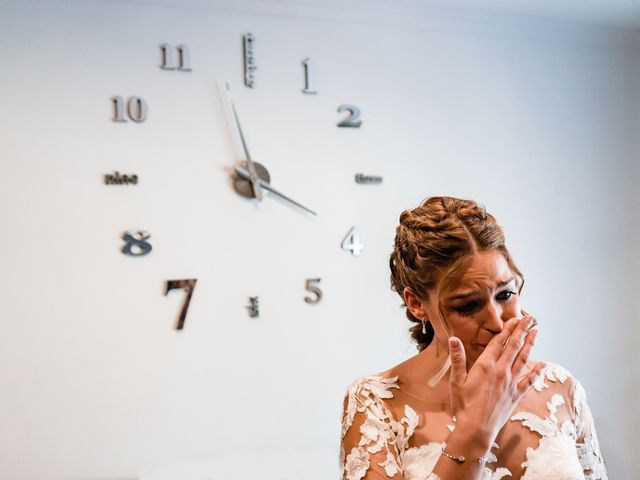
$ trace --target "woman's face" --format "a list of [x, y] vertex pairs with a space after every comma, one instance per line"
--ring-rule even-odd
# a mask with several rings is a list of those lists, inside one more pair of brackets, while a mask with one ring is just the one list
[[[503, 255], [494, 249], [476, 254], [465, 261], [459, 272], [448, 285], [446, 291], [430, 291], [428, 302], [423, 302], [427, 317], [431, 320], [437, 340], [447, 345], [449, 334], [459, 337], [464, 344], [468, 363], [473, 364], [492, 337], [501, 331], [507, 319], [522, 317], [516, 277], [509, 267]], [[441, 303], [449, 330], [439, 317], [437, 310], [438, 300]]]

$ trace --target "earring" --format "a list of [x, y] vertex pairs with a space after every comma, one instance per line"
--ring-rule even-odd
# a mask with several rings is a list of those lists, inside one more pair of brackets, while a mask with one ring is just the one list
[[422, 322], [422, 333], [425, 334], [426, 334], [426, 321], [423, 317]]

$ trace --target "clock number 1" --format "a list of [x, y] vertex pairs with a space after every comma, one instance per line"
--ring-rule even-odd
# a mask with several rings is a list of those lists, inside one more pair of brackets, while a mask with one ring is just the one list
[[305, 94], [317, 94], [317, 92], [312, 86], [313, 81], [311, 69], [311, 61], [309, 58], [305, 58], [302, 62], [304, 68], [305, 80], [305, 88], [301, 91]]
[[316, 284], [322, 280], [319, 278], [315, 278], [306, 280], [306, 285], [305, 289], [315, 295], [315, 297], [306, 296], [304, 299], [305, 303], [314, 304], [320, 302], [322, 295], [322, 291]]
[[168, 280], [166, 284], [164, 295], [167, 296], [169, 292], [174, 289], [184, 289], [186, 293], [185, 299], [181, 310], [176, 330], [181, 330], [183, 329], [193, 292], [197, 279], [182, 279], [178, 280]]
[[349, 112], [349, 115], [336, 125], [339, 127], [344, 127], [359, 128], [363, 122], [359, 118], [361, 113], [359, 108], [355, 106], [346, 104], [338, 107], [337, 111], [340, 113], [345, 112]]

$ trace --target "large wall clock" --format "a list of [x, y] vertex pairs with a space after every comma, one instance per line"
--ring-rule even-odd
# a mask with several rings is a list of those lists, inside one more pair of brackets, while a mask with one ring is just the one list
[[[583, 139], [558, 134], [556, 120], [571, 124], [573, 131], [602, 131], [598, 118], [612, 118], [598, 94], [579, 95], [579, 85], [602, 78], [603, 71], [621, 74], [608, 49], [584, 51], [569, 42], [560, 49], [507, 35], [493, 24], [449, 20], [438, 25], [417, 6], [376, 4], [366, 11], [320, 2], [180, 2], [96, 1], [46, 2], [29, 0], [0, 4], [0, 37], [3, 44], [0, 122], [3, 131], [2, 268], [0, 314], [5, 326], [0, 358], [1, 397], [0, 477], [15, 480], [83, 479], [204, 480], [234, 476], [272, 480], [324, 480], [337, 477], [339, 415], [344, 389], [356, 376], [382, 370], [413, 354], [398, 296], [389, 289], [388, 259], [399, 212], [434, 193], [480, 198], [514, 233], [515, 250], [532, 289], [537, 316], [545, 317], [547, 347], [565, 353], [559, 321], [574, 317], [556, 295], [569, 287], [546, 274], [570, 254], [540, 259], [537, 252], [548, 238], [519, 213], [527, 209], [540, 226], [550, 211], [567, 216], [584, 214], [555, 194], [578, 199], [602, 172], [586, 161], [576, 170], [564, 166], [570, 151], [593, 155], [616, 150], [593, 135]], [[522, 171], [540, 186], [562, 167], [586, 179], [582, 186], [564, 185], [547, 198], [522, 187]], [[574, 282], [602, 278], [583, 261]], [[626, 212], [611, 197], [591, 202], [606, 211]], [[604, 215], [588, 217], [583, 224], [610, 231]], [[577, 245], [592, 229], [567, 232], [567, 242]], [[596, 163], [618, 173], [615, 155]], [[589, 115], [565, 116], [576, 109], [589, 109]], [[560, 93], [550, 101], [545, 85]]]

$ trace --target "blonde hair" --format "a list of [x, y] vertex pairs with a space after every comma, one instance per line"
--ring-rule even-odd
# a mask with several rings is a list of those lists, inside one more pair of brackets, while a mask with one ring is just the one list
[[[519, 293], [524, 285], [524, 277], [513, 261], [507, 249], [503, 230], [492, 215], [488, 213], [483, 206], [474, 201], [444, 196], [426, 198], [418, 207], [401, 213], [395, 237], [394, 248], [390, 256], [391, 288], [403, 298], [403, 291], [407, 286], [423, 299], [427, 299], [427, 290], [446, 288], [466, 259], [480, 251], [495, 250], [502, 254], [513, 273], [520, 278]], [[407, 307], [406, 314], [409, 321], [417, 323], [410, 328], [412, 338], [416, 343], [419, 352], [427, 347], [434, 338], [434, 330], [429, 322], [426, 326], [426, 333], [422, 332], [422, 321], [414, 316]], [[444, 324], [448, 325], [440, 301], [437, 309]]]

